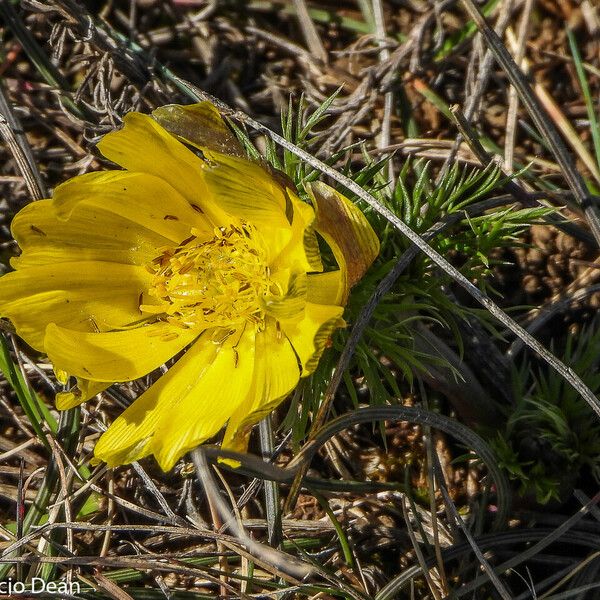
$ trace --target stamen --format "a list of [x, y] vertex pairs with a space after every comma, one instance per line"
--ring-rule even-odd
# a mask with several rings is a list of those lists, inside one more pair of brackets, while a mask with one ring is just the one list
[[211, 239], [206, 239], [206, 234], [196, 230], [176, 248], [171, 247], [161, 248], [161, 253], [147, 265], [148, 271], [154, 274], [154, 280], [148, 295], [159, 301], [157, 305], [141, 305], [139, 310], [154, 314], [164, 314], [169, 322], [185, 328], [199, 326], [229, 326], [248, 322], [258, 326], [265, 320], [262, 299], [268, 294], [272, 294], [274, 285], [271, 281], [264, 250], [250, 225], [243, 223], [239, 227], [234, 225], [215, 228]]

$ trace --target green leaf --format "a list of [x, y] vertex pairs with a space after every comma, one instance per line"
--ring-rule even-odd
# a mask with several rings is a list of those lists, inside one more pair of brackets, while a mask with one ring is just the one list
[[23, 410], [29, 419], [31, 426], [41, 442], [44, 444], [49, 451], [51, 450], [42, 427], [42, 423], [46, 422], [53, 433], [57, 433], [57, 422], [37, 394], [30, 389], [18, 367], [13, 361], [10, 352], [7, 341], [3, 333], [0, 337], [0, 369], [13, 390], [14, 390], [18, 400]]

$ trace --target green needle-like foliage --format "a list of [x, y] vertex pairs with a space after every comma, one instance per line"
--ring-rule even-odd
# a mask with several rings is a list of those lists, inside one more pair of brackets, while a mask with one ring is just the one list
[[[454, 217], [455, 221], [429, 242], [434, 248], [452, 257], [463, 274], [478, 283], [483, 290], [491, 289], [490, 276], [495, 263], [494, 251], [505, 246], [515, 247], [519, 233], [552, 211], [547, 208], [520, 208], [500, 202], [495, 207], [483, 212], [477, 210], [477, 203], [497, 194], [502, 183], [499, 170], [494, 167], [481, 170], [453, 166], [437, 185], [429, 165], [407, 160], [392, 191], [386, 186], [382, 164], [368, 164], [353, 177], [370, 188], [371, 193], [403, 219], [415, 231], [423, 235], [442, 220]], [[379, 304], [355, 356], [354, 373], [364, 376], [373, 404], [383, 403], [398, 394], [398, 382], [390, 383], [390, 361], [411, 385], [414, 372], [426, 371], [428, 366], [444, 362], [438, 357], [424, 354], [415, 349], [413, 332], [416, 321], [426, 325], [435, 323], [453, 332], [458, 349], [462, 347], [456, 324], [468, 314], [488, 317], [479, 309], [468, 309], [451, 300], [444, 289], [452, 283], [426, 256], [418, 255]], [[372, 223], [382, 242], [380, 255], [367, 275], [356, 287], [348, 304], [347, 320], [353, 323], [379, 283], [409, 246], [409, 242], [384, 220], [366, 210], [372, 218]], [[334, 341], [335, 348], [342, 348], [348, 335], [348, 330], [338, 331]]]
[[[519, 485], [522, 494], [534, 494], [538, 502], [546, 502], [552, 499], [559, 500], [569, 493], [572, 487], [584, 473], [590, 474], [596, 482], [600, 482], [600, 425], [587, 405], [556, 373], [539, 368], [536, 364], [525, 362], [520, 370], [513, 375], [516, 404], [507, 416], [506, 431], [495, 441], [495, 448], [509, 474]], [[600, 344], [600, 319], [596, 318], [594, 322], [576, 335], [572, 335], [567, 339], [562, 359], [574, 369], [595, 394], [600, 393], [600, 356], [597, 351]]]

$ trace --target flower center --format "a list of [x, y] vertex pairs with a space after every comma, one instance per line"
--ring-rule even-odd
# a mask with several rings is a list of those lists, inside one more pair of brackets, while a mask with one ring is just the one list
[[256, 238], [253, 228], [245, 223], [238, 226], [219, 227], [214, 229], [214, 237], [207, 239], [205, 234], [192, 229], [192, 235], [175, 248], [167, 248], [146, 267], [155, 275], [149, 295], [159, 301], [158, 305], [142, 305], [141, 311], [166, 314], [168, 320], [185, 327], [203, 326], [207, 327], [228, 326], [248, 322], [259, 325], [264, 321], [263, 299], [273, 288], [264, 251]]

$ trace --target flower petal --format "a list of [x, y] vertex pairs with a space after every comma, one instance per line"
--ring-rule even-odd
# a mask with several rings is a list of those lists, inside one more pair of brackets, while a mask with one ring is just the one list
[[321, 182], [313, 182], [305, 186], [314, 203], [317, 216], [315, 227], [331, 248], [345, 280], [346, 296], [344, 304], [351, 287], [360, 280], [379, 252], [379, 241], [375, 233], [363, 214], [350, 200], [329, 186]]
[[163, 179], [149, 173], [124, 171], [105, 171], [85, 174], [67, 181], [56, 188], [53, 197], [58, 216], [71, 222], [74, 218], [73, 211], [85, 204], [100, 212], [106, 211], [117, 217], [117, 222], [122, 220], [139, 225], [138, 235], [156, 234], [173, 242], [178, 243], [187, 237], [192, 227], [201, 230], [211, 231], [212, 227], [201, 213], [193, 209], [185, 197]]
[[0, 278], [0, 315], [11, 320], [22, 338], [31, 346], [42, 351], [46, 327], [50, 322], [79, 331], [106, 331], [125, 326], [140, 319], [139, 304], [144, 291], [150, 288], [152, 277], [143, 267], [106, 262], [81, 261], [29, 267], [25, 269], [9, 273]]
[[220, 430], [244, 399], [252, 383], [254, 363], [254, 330], [245, 331], [241, 337], [235, 331], [221, 343], [216, 343], [217, 335], [230, 332], [221, 329], [205, 331], [180, 360], [123, 413], [100, 439], [95, 448], [95, 456], [110, 466], [125, 464], [153, 453], [164, 471], [168, 471], [183, 454], [214, 435]]
[[313, 227], [313, 223], [315, 219], [315, 213], [312, 207], [299, 199], [293, 191], [286, 189], [287, 195], [293, 208], [292, 235], [282, 242], [288, 243], [273, 243], [273, 234], [269, 235], [269, 247], [272, 258], [271, 265], [273, 269], [288, 267], [292, 265], [305, 272], [322, 271], [323, 267], [317, 240]]
[[125, 114], [123, 129], [105, 135], [98, 144], [99, 149], [105, 157], [130, 171], [136, 171], [157, 176], [167, 182], [183, 196], [197, 210], [203, 212], [214, 225], [226, 222], [226, 215], [213, 203], [204, 178], [206, 163], [165, 130], [150, 116], [135, 112]]
[[43, 200], [29, 204], [16, 215], [11, 226], [13, 234], [23, 251], [22, 255], [11, 261], [15, 268], [79, 260], [94, 260], [144, 265], [157, 256], [160, 248], [178, 243], [189, 236], [192, 227], [199, 231], [204, 230], [212, 236], [211, 229], [203, 216], [199, 214], [172, 188], [161, 179], [142, 173], [115, 172], [93, 173], [72, 179], [56, 189], [53, 200]]
[[77, 210], [74, 217], [67, 224], [58, 218], [52, 200], [41, 200], [28, 205], [17, 214], [13, 220], [11, 227], [14, 237], [23, 251], [21, 255], [11, 259], [11, 265], [15, 268], [20, 269], [41, 265], [84, 260], [115, 262], [143, 265], [156, 256], [156, 249], [169, 243], [167, 239], [147, 230], [142, 236], [138, 232], [143, 229], [130, 221], [126, 221], [107, 211], [86, 207]]
[[290, 341], [300, 361], [302, 369], [301, 377], [306, 377], [314, 371], [331, 335], [336, 329], [345, 325], [342, 315], [344, 311], [343, 307], [338, 306], [315, 304], [308, 301], [305, 306], [304, 317], [300, 320], [280, 320], [282, 330]]
[[[157, 109], [151, 114], [168, 132], [199, 149], [209, 161], [210, 165], [205, 174], [208, 183], [213, 182], [213, 199], [229, 214], [255, 224], [269, 227], [269, 249], [271, 256], [277, 255], [283, 246], [289, 243], [290, 236], [289, 229], [292, 206], [290, 198], [291, 194], [278, 172], [271, 172], [270, 167], [249, 159], [240, 143], [222, 119], [217, 109], [209, 101], [190, 105], [168, 105]], [[311, 211], [314, 220], [314, 211], [304, 203], [300, 203]]]
[[152, 116], [165, 130], [201, 150], [210, 150], [229, 155], [241, 157], [246, 156], [243, 148], [233, 133], [226, 125], [215, 106], [207, 101], [189, 105], [168, 105], [160, 107], [152, 112]]
[[321, 273], [312, 273], [308, 275], [307, 297], [308, 301], [316, 304], [333, 305], [342, 306], [345, 292], [343, 276], [340, 270]]
[[252, 385], [243, 402], [230, 418], [223, 441], [223, 447], [241, 452], [246, 451], [249, 434], [252, 426], [277, 406], [298, 384], [300, 373], [297, 357], [288, 340], [277, 328], [274, 320], [269, 319], [264, 330], [256, 334], [255, 364]]
[[193, 105], [170, 105], [158, 108], [151, 115], [165, 130], [200, 149], [209, 160], [210, 166], [206, 174], [206, 179], [209, 184], [214, 183], [215, 199], [225, 211], [255, 224], [266, 223], [286, 227], [291, 222], [282, 218], [291, 208], [284, 192], [284, 188], [271, 173], [257, 162], [248, 159], [240, 143], [225, 124], [216, 108], [209, 102], [201, 102]]
[[189, 344], [198, 336], [198, 331], [176, 327], [166, 322], [156, 322], [126, 330], [103, 333], [90, 333], [71, 330], [52, 323], [48, 325], [44, 342], [46, 353], [55, 367], [72, 375], [101, 382], [116, 382], [131, 381], [143, 376], [163, 364]]
[[287, 277], [288, 281], [284, 283], [287, 288], [285, 295], [267, 295], [263, 300], [263, 308], [267, 314], [278, 319], [290, 319], [299, 318], [303, 313], [306, 302], [307, 294], [307, 275], [304, 273], [294, 273]]
[[[282, 187], [258, 164], [246, 159], [213, 152], [210, 156], [211, 161], [205, 172], [205, 179], [213, 195], [214, 202], [230, 215], [234, 215], [249, 222], [258, 227], [267, 227], [280, 228], [286, 231], [290, 230], [290, 221], [287, 216], [289, 212], [288, 199]], [[287, 238], [291, 237], [290, 231]]]
[[58, 410], [67, 410], [76, 406], [92, 398], [110, 386], [105, 382], [100, 382], [79, 378], [77, 378], [77, 384], [73, 389], [63, 392], [56, 393], [55, 405]]

